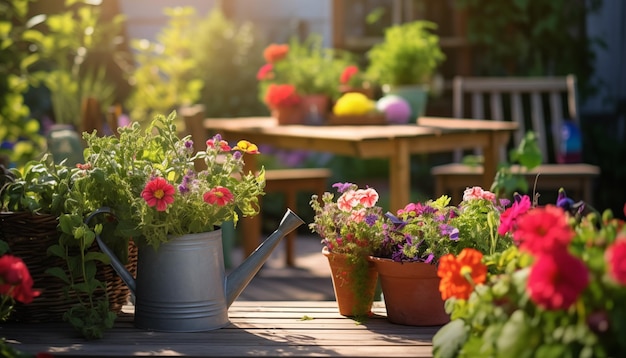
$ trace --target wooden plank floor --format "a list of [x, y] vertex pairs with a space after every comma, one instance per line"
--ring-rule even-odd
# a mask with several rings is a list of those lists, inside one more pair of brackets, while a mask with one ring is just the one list
[[[174, 333], [147, 331], [135, 328], [132, 322], [132, 314], [125, 314], [118, 319], [114, 328], [106, 333], [105, 337], [99, 340], [87, 341], [77, 336], [73, 330], [63, 323], [27, 324], [3, 324], [0, 329], [0, 335], [6, 337], [9, 343], [25, 353], [49, 352], [57, 356], [109, 357], [150, 356], [224, 357], [260, 356], [273, 357], [283, 356], [300, 357], [320, 356], [371, 357], [431, 357], [431, 338], [439, 327], [416, 327], [397, 325], [387, 322], [383, 302], [376, 302], [374, 310], [375, 316], [360, 324], [354, 320], [338, 315], [335, 303], [330, 301], [242, 301], [234, 303], [229, 312], [231, 324], [225, 328], [206, 332], [186, 333]], [[132, 306], [128, 306], [127, 312], [132, 312]]]
[[[321, 253], [319, 238], [312, 236], [298, 236], [297, 245], [296, 267], [286, 267], [284, 261], [284, 248], [280, 245], [270, 258], [229, 310], [231, 324], [223, 329], [198, 333], [170, 333], [146, 331], [133, 327], [132, 306], [125, 307], [126, 313], [119, 317], [114, 328], [106, 332], [104, 339], [93, 341], [87, 341], [78, 336], [68, 324], [63, 322], [39, 324], [0, 324], [0, 337], [5, 337], [17, 348], [27, 353], [50, 352], [59, 356], [104, 357], [148, 356], [226, 357], [255, 356], [290, 356], [294, 357], [323, 356], [386, 357], [431, 357], [431, 339], [439, 327], [414, 327], [391, 324], [387, 321], [383, 302], [375, 302], [374, 317], [361, 324], [338, 314], [327, 260]], [[237, 248], [232, 254], [234, 263], [238, 264], [241, 260], [241, 253]]]

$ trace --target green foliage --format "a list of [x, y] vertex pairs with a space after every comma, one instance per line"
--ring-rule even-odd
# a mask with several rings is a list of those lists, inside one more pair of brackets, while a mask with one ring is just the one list
[[225, 17], [221, 10], [217, 6], [204, 17], [199, 20], [194, 30], [193, 43], [191, 47], [191, 55], [196, 63], [195, 69], [196, 77], [204, 82], [198, 102], [205, 106], [205, 114], [209, 117], [232, 117], [258, 115], [266, 111], [265, 107], [257, 100], [256, 82], [256, 71], [263, 63], [263, 59], [259, 54], [263, 49], [259, 40], [258, 31], [253, 24], [248, 22], [237, 24]]
[[275, 64], [275, 71], [285, 84], [286, 83], [294, 85], [300, 95], [327, 94], [330, 98], [335, 99], [339, 97], [339, 80], [342, 72], [348, 63], [344, 59], [340, 57], [338, 52], [333, 49], [323, 47], [321, 35], [311, 34], [308, 38], [303, 41], [299, 41], [297, 37], [292, 37], [289, 43], [289, 52], [286, 59]]
[[27, 50], [32, 41], [28, 39], [39, 33], [32, 28], [33, 24], [26, 17], [28, 13], [29, 0], [18, 0], [0, 3], [0, 143], [12, 143], [13, 147], [0, 147], [0, 163], [6, 161], [19, 166], [37, 156], [43, 146], [43, 139], [39, 133], [39, 123], [34, 119], [30, 118], [30, 111], [24, 103], [24, 94], [27, 90], [32, 80], [29, 70], [32, 64], [38, 60], [38, 55]]
[[456, 0], [457, 5], [469, 12], [468, 33], [469, 41], [476, 46], [476, 73], [482, 75], [519, 75], [534, 76], [576, 74], [583, 89], [587, 88], [588, 79], [593, 70], [593, 58], [592, 45], [597, 39], [587, 39], [585, 25], [586, 15], [600, 7], [602, 0], [581, 1], [557, 0], [528, 0], [506, 1], [476, 0]]
[[131, 44], [132, 48], [137, 52], [135, 56], [136, 67], [130, 75], [129, 81], [133, 87], [133, 91], [126, 104], [130, 111], [131, 118], [136, 121], [148, 121], [159, 113], [169, 113], [181, 106], [192, 105], [197, 101], [204, 83], [205, 77], [198, 78], [198, 59], [192, 55], [192, 49], [196, 44], [196, 30], [197, 20], [194, 7], [177, 7], [163, 10], [169, 21], [157, 35], [156, 43], [145, 39], [132, 39]]
[[41, 70], [37, 75], [38, 80], [50, 90], [55, 122], [72, 124], [79, 129], [82, 100], [88, 97], [97, 99], [102, 108], [107, 108], [112, 104], [115, 94], [113, 85], [108, 82], [103, 62], [98, 64], [98, 59], [116, 51], [116, 38], [120, 35], [123, 16], [119, 15], [109, 22], [102, 21], [100, 5], [86, 0], [66, 0], [63, 12], [47, 16], [43, 24], [46, 28], [45, 33], [34, 34], [29, 38], [38, 44], [38, 52], [42, 59]]
[[[97, 202], [84, 200], [84, 188], [76, 185], [76, 179], [82, 174], [78, 168], [70, 168], [62, 164], [55, 164], [47, 155], [39, 160], [28, 162], [22, 170], [11, 169], [12, 177], [0, 191], [0, 201], [2, 211], [26, 211], [36, 213], [49, 214], [59, 217], [58, 229], [61, 233], [58, 243], [49, 247], [47, 251], [49, 255], [61, 258], [65, 263], [64, 267], [48, 267], [46, 273], [60, 279], [67, 284], [67, 295], [75, 297], [79, 300], [79, 307], [75, 307], [64, 314], [65, 319], [87, 338], [100, 338], [104, 328], [112, 325], [116, 314], [109, 312], [104, 283], [96, 278], [96, 265], [103, 262], [108, 263], [108, 259], [103, 253], [90, 251], [94, 245], [95, 233], [101, 231], [103, 226], [89, 227], [83, 221], [85, 216], [96, 208]], [[123, 261], [126, 257], [128, 241], [118, 240], [108, 242], [120, 256]]]
[[392, 26], [386, 29], [383, 42], [374, 45], [367, 54], [370, 64], [367, 70], [368, 75], [375, 81], [382, 84], [396, 85], [417, 84], [429, 84], [431, 76], [441, 62], [445, 61], [445, 56], [441, 50], [439, 43], [439, 37], [433, 32], [438, 28], [435, 23], [421, 20]]
[[527, 193], [529, 191], [528, 184], [523, 173], [533, 169], [541, 164], [543, 160], [541, 152], [538, 145], [538, 141], [535, 133], [529, 130], [520, 142], [517, 148], [512, 149], [509, 154], [509, 158], [510, 162], [501, 163], [495, 176], [490, 190], [503, 198], [512, 198], [515, 192]]

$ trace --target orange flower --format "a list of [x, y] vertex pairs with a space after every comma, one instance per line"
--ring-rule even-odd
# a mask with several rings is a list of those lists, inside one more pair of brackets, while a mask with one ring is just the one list
[[148, 182], [141, 194], [143, 198], [149, 206], [156, 206], [157, 211], [165, 211], [168, 204], [174, 202], [175, 187], [162, 178], [158, 177]]
[[481, 262], [483, 255], [480, 251], [465, 247], [457, 257], [451, 254], [444, 255], [440, 260], [437, 274], [441, 279], [439, 289], [441, 293], [442, 299], [446, 300], [451, 297], [455, 297], [461, 299], [468, 299], [475, 285], [484, 283], [486, 279], [487, 267]]
[[289, 46], [286, 44], [271, 44], [266, 47], [263, 53], [264, 59], [269, 63], [274, 63], [283, 59], [286, 57], [289, 51]]

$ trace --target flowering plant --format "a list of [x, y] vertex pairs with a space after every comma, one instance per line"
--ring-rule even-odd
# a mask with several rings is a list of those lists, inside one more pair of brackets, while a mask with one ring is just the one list
[[282, 85], [273, 83], [269, 85], [266, 93], [264, 101], [271, 108], [276, 108], [292, 106], [298, 106], [301, 102], [301, 98], [296, 91], [295, 87], [293, 85], [285, 84]]
[[[169, 116], [157, 115], [148, 127], [144, 129], [136, 122], [119, 130], [119, 139], [113, 136], [100, 137], [95, 134], [83, 134], [88, 146], [85, 152], [85, 163], [75, 181], [74, 188], [85, 196], [77, 197], [79, 204], [89, 203], [89, 209], [105, 206], [114, 210], [117, 224], [114, 233], [118, 236], [143, 240], [155, 247], [172, 236], [209, 231], [229, 220], [238, 221], [238, 211], [245, 216], [253, 216], [259, 213], [258, 196], [262, 194], [265, 182], [263, 169], [258, 175], [243, 172], [243, 156], [247, 154], [259, 154], [257, 146], [242, 140], [232, 147], [218, 135], [206, 140], [206, 149], [194, 153], [194, 145], [189, 136], [178, 138], [174, 121], [177, 113], [173, 112]], [[84, 214], [84, 206], [78, 205], [72, 208], [74, 213]], [[197, 161], [203, 164], [204, 169], [196, 170]], [[61, 223], [63, 227], [65, 217], [61, 216]]]
[[493, 252], [502, 250], [511, 244], [507, 237], [501, 237], [497, 231], [497, 222], [508, 200], [497, 200], [494, 194], [479, 187], [473, 187], [466, 190], [463, 197], [463, 201], [457, 206], [450, 205], [450, 198], [444, 195], [436, 200], [432, 200], [422, 203], [409, 203], [404, 208], [397, 211], [396, 216], [390, 213], [386, 214], [391, 224], [385, 227], [384, 236], [375, 251], [375, 256], [392, 259], [396, 261], [413, 261], [437, 264], [443, 255], [451, 253], [458, 253], [464, 248], [474, 248], [483, 252]]
[[335, 194], [328, 192], [324, 193], [320, 202], [317, 195], [313, 195], [310, 203], [315, 213], [314, 220], [308, 227], [322, 237], [322, 244], [331, 252], [361, 256], [367, 256], [371, 254], [375, 243], [382, 239], [383, 221], [382, 208], [375, 205], [380, 197], [374, 188], [360, 189], [356, 184], [348, 183], [336, 183], [332, 185], [341, 195], [334, 202]]
[[367, 80], [366, 80], [363, 72], [361, 72], [357, 65], [347, 65], [343, 70], [340, 76], [340, 84], [343, 85], [352, 87], [357, 88], [362, 87], [366, 84]]
[[259, 83], [259, 94], [262, 101], [267, 104], [267, 93], [270, 88], [271, 84], [286, 85], [291, 85], [296, 93], [300, 96], [323, 94], [335, 100], [339, 95], [339, 87], [337, 82], [348, 60], [339, 57], [333, 49], [323, 47], [321, 36], [311, 36], [302, 42], [295, 37], [290, 40], [288, 44], [270, 44], [264, 49], [263, 56], [266, 62], [257, 72], [257, 79]]
[[478, 356], [549, 356], [612, 357], [621, 355], [626, 349], [626, 344], [623, 339], [626, 335], [626, 309], [623, 304], [626, 298], [626, 227], [623, 220], [615, 219], [608, 209], [602, 215], [591, 210], [582, 203], [574, 203], [561, 189], [556, 205], [538, 206], [531, 204], [530, 197], [517, 195], [513, 204], [501, 217], [500, 230], [513, 238], [515, 245], [502, 252], [484, 256], [478, 252], [465, 251], [456, 257], [452, 255], [442, 258], [438, 272], [441, 279], [440, 289], [452, 320], [439, 331], [433, 339], [435, 357]]

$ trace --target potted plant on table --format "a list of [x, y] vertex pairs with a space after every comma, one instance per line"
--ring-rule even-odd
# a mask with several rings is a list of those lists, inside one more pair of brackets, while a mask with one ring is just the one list
[[323, 246], [323, 254], [328, 258], [331, 269], [333, 284], [340, 314], [347, 316], [364, 316], [370, 313], [374, 297], [377, 280], [376, 272], [367, 258], [371, 253], [375, 243], [382, 239], [383, 223], [382, 208], [376, 205], [379, 195], [373, 188], [360, 189], [356, 184], [348, 183], [336, 183], [332, 186], [337, 189], [339, 195], [335, 202], [335, 193], [325, 192], [321, 199], [316, 195], [312, 196], [310, 203], [315, 213], [314, 221], [308, 225], [311, 230], [321, 236]]
[[458, 253], [466, 247], [490, 253], [503, 250], [510, 245], [510, 239], [500, 236], [497, 231], [497, 223], [507, 201], [499, 203], [494, 194], [479, 187], [473, 187], [466, 190], [463, 201], [457, 206], [449, 205], [450, 198], [445, 196], [422, 203], [409, 203], [395, 215], [387, 213], [390, 223], [385, 227], [382, 238], [376, 245], [370, 259], [375, 265], [378, 271], [389, 320], [394, 323], [410, 325], [439, 325], [447, 322], [449, 318], [444, 309], [444, 303], [439, 294], [439, 279], [437, 275], [437, 266], [441, 257], [450, 253]]
[[383, 42], [374, 45], [367, 54], [369, 61], [367, 73], [370, 78], [383, 86], [383, 90], [386, 95], [394, 94], [403, 98], [410, 103], [413, 118], [417, 118], [423, 114], [426, 107], [428, 93], [433, 74], [439, 65], [445, 60], [445, 56], [440, 47], [439, 38], [434, 32], [437, 28], [436, 24], [428, 21], [419, 20], [392, 26], [386, 29]]
[[[614, 218], [609, 209], [600, 215], [581, 202], [576, 203], [561, 190], [555, 205], [538, 206], [527, 196], [517, 196], [514, 204], [502, 215], [499, 230], [513, 237], [515, 245], [502, 252], [491, 255], [475, 254], [473, 262], [466, 262], [460, 255], [443, 258], [438, 270], [442, 280], [441, 291], [452, 320], [440, 329], [433, 339], [433, 352], [435, 357], [480, 356], [550, 356], [611, 357], [620, 356], [626, 349], [623, 338], [626, 333], [626, 310], [623, 303], [626, 298], [626, 226], [623, 220]], [[473, 275], [480, 270], [483, 275]]]
[[321, 37], [312, 35], [303, 41], [293, 37], [288, 44], [270, 44], [264, 51], [265, 65], [260, 68], [256, 76], [259, 81], [259, 94], [266, 104], [267, 93], [271, 84], [286, 85], [291, 85], [295, 91], [302, 99], [301, 105], [304, 115], [309, 122], [322, 121], [329, 111], [331, 102], [337, 99], [340, 93], [338, 83], [341, 74], [348, 62], [332, 49], [323, 47]]

